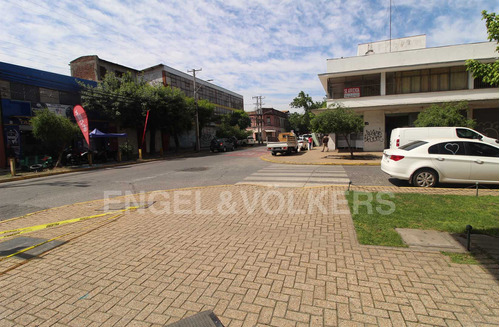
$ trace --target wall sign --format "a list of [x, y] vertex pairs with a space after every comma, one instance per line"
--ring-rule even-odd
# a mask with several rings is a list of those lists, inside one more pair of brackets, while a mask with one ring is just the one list
[[353, 87], [349, 88], [344, 88], [344, 98], [351, 98], [360, 97], [360, 87]]

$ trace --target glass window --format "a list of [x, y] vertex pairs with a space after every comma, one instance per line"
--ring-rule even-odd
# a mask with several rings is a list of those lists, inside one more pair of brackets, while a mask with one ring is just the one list
[[491, 146], [487, 144], [472, 142], [464, 142], [467, 146], [467, 155], [473, 156], [494, 157], [499, 157], [499, 149], [495, 147]]
[[429, 142], [423, 141], [414, 141], [399, 147], [399, 149], [409, 151], [416, 148], [428, 143]]
[[380, 74], [369, 74], [371, 75], [351, 76], [335, 78], [330, 78], [328, 81], [328, 90], [330, 98], [335, 99], [344, 98], [344, 89], [351, 88], [359, 88], [360, 93], [359, 97], [372, 96], [376, 96], [380, 95], [380, 81], [381, 77]]
[[386, 91], [388, 95], [395, 94], [400, 94], [426, 92], [430, 92], [468, 89], [468, 75], [464, 66], [455, 66], [453, 67], [449, 67], [429, 69], [416, 70], [397, 72], [388, 72], [386, 75]]
[[465, 155], [465, 151], [464, 142], [455, 142], [451, 141], [449, 142], [445, 142], [436, 144], [430, 147], [429, 146], [428, 153], [431, 154], [452, 155]]
[[482, 140], [482, 136], [479, 134], [469, 129], [457, 128], [456, 133], [459, 138], [476, 139]]

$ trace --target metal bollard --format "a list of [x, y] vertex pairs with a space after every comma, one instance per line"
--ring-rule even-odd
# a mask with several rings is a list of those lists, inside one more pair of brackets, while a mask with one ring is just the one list
[[138, 149], [139, 153], [139, 160], [142, 160], [142, 149]]
[[9, 162], [10, 166], [11, 177], [14, 177], [16, 174], [16, 163], [15, 158], [9, 158]]
[[480, 183], [476, 182], [476, 197], [478, 197], [478, 188], [479, 184]]
[[472, 227], [471, 225], [467, 225], [466, 227], [467, 237], [467, 251], [470, 251], [471, 235]]
[[348, 193], [350, 191], [350, 187], [352, 183], [352, 181], [349, 181], [348, 186], [348, 191], [347, 189]]

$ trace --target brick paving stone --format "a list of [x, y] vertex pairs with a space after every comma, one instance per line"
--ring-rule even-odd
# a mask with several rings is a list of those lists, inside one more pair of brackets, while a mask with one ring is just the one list
[[[225, 324], [233, 326], [269, 326], [408, 325], [468, 325], [485, 324], [498, 325], [498, 274], [488, 272], [489, 266], [456, 265], [439, 253], [358, 245], [350, 214], [323, 213], [316, 207], [310, 207], [307, 200], [311, 193], [344, 191], [344, 188], [328, 187], [309, 189], [269, 189], [261, 187], [239, 185], [198, 189], [202, 208], [213, 210], [214, 214], [166, 213], [150, 210], [127, 212], [112, 222], [105, 224], [106, 217], [43, 231], [40, 235], [53, 237], [63, 232], [73, 232], [65, 244], [40, 256], [41, 260], [24, 261], [18, 257], [0, 262], [0, 324], [26, 326], [32, 325], [99, 326], [160, 326], [204, 310], [213, 310]], [[243, 192], [251, 199], [253, 194], [293, 195], [296, 200], [294, 209], [306, 209], [304, 214], [285, 213], [275, 214], [258, 204], [250, 214], [242, 200], [237, 203], [234, 212], [218, 212], [222, 192], [230, 192], [235, 198]], [[96, 201], [53, 209], [1, 224], [0, 229], [16, 228], [93, 214], [103, 201]], [[429, 193], [447, 193], [470, 194], [470, 190], [433, 189]], [[413, 188], [387, 188], [392, 191], [409, 192], [424, 192]], [[345, 204], [337, 204], [337, 210], [348, 209]], [[356, 187], [361, 191], [382, 189]], [[499, 190], [488, 190], [483, 193], [497, 194]], [[270, 208], [277, 209], [277, 202], [268, 204]], [[168, 191], [169, 199], [174, 199], [174, 191]], [[334, 202], [326, 198], [327, 208]]]

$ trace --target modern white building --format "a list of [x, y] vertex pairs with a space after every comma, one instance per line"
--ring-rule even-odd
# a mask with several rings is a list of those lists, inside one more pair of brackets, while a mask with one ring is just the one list
[[[465, 100], [469, 106], [467, 116], [476, 120], [477, 124], [475, 129], [488, 136], [498, 138], [499, 124], [499, 92], [498, 85], [492, 87], [473, 77], [465, 68], [465, 60], [474, 59], [484, 62], [493, 62], [498, 59], [497, 44], [493, 42], [486, 42], [427, 48], [425, 35], [409, 37], [363, 44], [359, 44], [357, 56], [345, 58], [327, 59], [327, 73], [319, 74], [319, 78], [327, 94], [327, 106], [338, 103], [353, 110], [363, 116], [365, 124], [363, 134], [351, 136], [352, 144], [365, 151], [380, 151], [387, 148], [391, 130], [395, 128], [412, 126], [419, 113], [430, 105]], [[336, 147], [344, 147], [346, 142], [337, 138]]]

